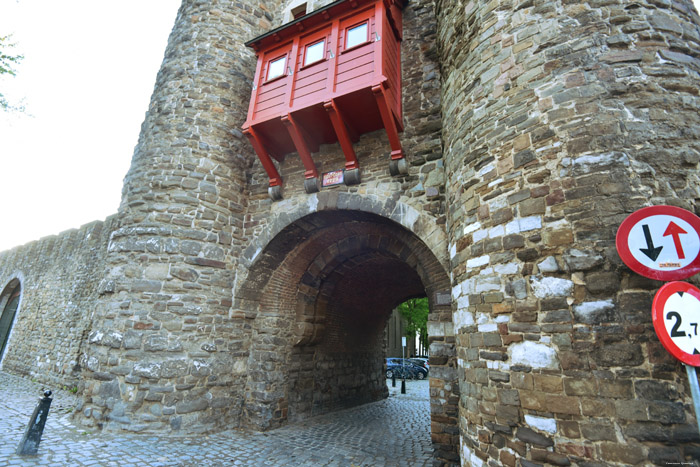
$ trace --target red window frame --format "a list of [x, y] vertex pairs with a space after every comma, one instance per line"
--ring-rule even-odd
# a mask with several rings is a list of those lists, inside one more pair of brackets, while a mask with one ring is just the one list
[[[304, 45], [304, 48], [302, 60], [302, 68], [304, 68], [326, 60], [327, 58], [327, 36], [323, 36], [321, 39], [313, 40]], [[315, 60], [311, 62], [306, 63], [308, 49], [313, 46], [319, 44], [323, 44], [323, 53], [322, 58]]]
[[[370, 43], [371, 31], [369, 17], [363, 20], [351, 25], [346, 27], [344, 33], [344, 38], [343, 51], [349, 51], [367, 44]], [[349, 46], [348, 45], [349, 34], [350, 30], [363, 26], [363, 24], [366, 28], [366, 36], [365, 40], [359, 43]]]
[[[267, 61], [267, 63], [265, 75], [265, 79], [264, 83], [268, 83], [284, 77], [287, 75], [288, 61], [288, 53], [284, 53], [283, 55], [276, 56], [276, 58], [271, 59]], [[276, 62], [281, 61], [279, 60], [284, 60], [283, 68], [281, 74], [270, 78], [271, 65]]]

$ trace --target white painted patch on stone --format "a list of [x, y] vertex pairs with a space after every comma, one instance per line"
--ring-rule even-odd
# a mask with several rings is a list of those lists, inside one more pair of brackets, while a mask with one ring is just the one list
[[444, 337], [445, 335], [444, 328], [442, 325], [442, 323], [432, 322], [429, 321], [427, 325], [428, 334], [431, 336], [440, 337]]
[[258, 248], [255, 252], [252, 258], [251, 259], [251, 263], [254, 262], [258, 255], [261, 253], [262, 249], [263, 248], [259, 247]]
[[530, 341], [525, 341], [520, 343], [514, 344], [509, 347], [508, 352], [512, 364], [519, 364], [531, 367], [537, 369], [558, 369], [559, 367], [555, 350], [547, 345]]
[[532, 276], [530, 282], [534, 295], [539, 298], [545, 298], [557, 296], [566, 296], [572, 293], [574, 284], [570, 280], [552, 277]]
[[555, 419], [540, 417], [529, 415], [525, 415], [525, 420], [528, 425], [540, 431], [543, 431], [552, 434], [556, 433], [557, 429], [557, 424]]
[[494, 180], [487, 185], [488, 187], [492, 187], [497, 185], [502, 182], [503, 182], [503, 178], [499, 178], [495, 180]]
[[473, 314], [465, 309], [459, 308], [453, 315], [453, 323], [457, 332], [462, 328], [474, 325], [475, 323]]
[[604, 154], [580, 156], [572, 160], [574, 165], [585, 166], [592, 166], [609, 165], [613, 164], [617, 165], [621, 164], [626, 167], [629, 167], [629, 158], [625, 153], [617, 152], [602, 153]]
[[456, 255], [456, 245], [452, 244], [454, 245], [450, 245], [449, 251], [450, 255], [450, 258], [453, 259]]
[[513, 274], [517, 274], [519, 270], [519, 267], [517, 263], [509, 263], [505, 264], [500, 264], [493, 266], [496, 273], [504, 275]]
[[488, 231], [489, 238], [495, 238], [504, 236], [505, 231], [504, 226], [500, 225], [493, 228]]
[[555, 272], [559, 270], [559, 267], [556, 260], [553, 256], [549, 256], [541, 262], [537, 264], [540, 272]]
[[469, 307], [469, 299], [468, 295], [463, 295], [465, 296], [460, 296], [457, 301], [457, 307], [461, 309], [465, 309]]
[[583, 317], [587, 317], [598, 312], [605, 311], [615, 307], [611, 298], [606, 300], [588, 302], [584, 302], [578, 305], [574, 306], [574, 312], [578, 315]]
[[501, 286], [500, 276], [494, 275], [489, 276], [479, 276], [476, 278], [475, 291], [477, 293], [493, 291], [500, 290]]
[[473, 242], [475, 243], [486, 238], [488, 234], [486, 230], [479, 230], [474, 232], [473, 237]]
[[470, 465], [474, 467], [484, 467], [484, 462], [464, 443], [464, 439], [460, 435], [460, 440], [461, 458], [465, 465]]
[[490, 258], [489, 255], [484, 255], [476, 258], [472, 258], [467, 261], [467, 268], [474, 268], [482, 266], [488, 264]]
[[565, 219], [560, 219], [560, 220], [552, 222], [547, 224], [547, 228], [553, 231], [562, 229], [563, 228], [570, 227], [570, 223]]
[[318, 203], [318, 198], [317, 193], [314, 193], [307, 197], [307, 203], [309, 210], [309, 212], [315, 212], [317, 211]]
[[495, 321], [497, 323], [505, 323], [510, 322], [510, 316], [503, 314], [496, 316]]
[[486, 174], [490, 172], [495, 169], [495, 166], [492, 164], [488, 164], [480, 170], [479, 171], [479, 175], [483, 177]]
[[414, 209], [401, 203], [401, 224], [408, 228], [408, 229], [412, 230], [414, 225], [419, 217], [419, 213]]
[[466, 235], [477, 230], [481, 228], [481, 226], [480, 222], [474, 222], [464, 227], [463, 231], [464, 235]]
[[537, 216], [532, 216], [528, 217], [515, 219], [507, 224], [506, 223], [505, 230], [505, 234], [512, 234], [534, 230], [542, 227], [542, 221], [541, 217]]
[[481, 332], [496, 332], [498, 329], [497, 324], [493, 323], [487, 323], [489, 324], [484, 324], [478, 325], [478, 331]]
[[456, 300], [457, 299], [462, 295], [462, 289], [461, 284], [457, 284], [459, 285], [455, 285], [452, 289], [452, 298]]

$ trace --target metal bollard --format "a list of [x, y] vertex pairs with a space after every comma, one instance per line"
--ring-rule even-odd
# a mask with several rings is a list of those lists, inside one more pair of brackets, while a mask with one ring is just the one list
[[52, 392], [48, 390], [44, 392], [44, 397], [39, 400], [39, 404], [37, 405], [26, 429], [23, 437], [17, 449], [16, 454], [21, 455], [36, 455], [48, 415], [52, 400], [51, 396]]
[[392, 378], [391, 376], [392, 383], [392, 387], [396, 387], [396, 378], [395, 373], [392, 372]]
[[405, 374], [403, 380], [402, 378], [401, 387], [401, 394], [406, 394], [406, 383]]

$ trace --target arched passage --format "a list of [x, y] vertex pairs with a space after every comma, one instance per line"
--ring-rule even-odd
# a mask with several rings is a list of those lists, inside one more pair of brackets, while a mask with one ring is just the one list
[[12, 279], [5, 288], [0, 295], [0, 362], [2, 361], [5, 351], [16, 312], [19, 306], [21, 291], [20, 283], [18, 279]]
[[[449, 278], [436, 256], [418, 236], [396, 222], [373, 213], [354, 210], [327, 209], [298, 218], [279, 231], [258, 253], [243, 284], [235, 292], [235, 309], [250, 318], [252, 336], [249, 354], [244, 414], [249, 423], [261, 429], [273, 428], [285, 422], [387, 397], [384, 367], [385, 348], [384, 329], [393, 308], [408, 298], [424, 296], [429, 297], [431, 329], [451, 329], [451, 303], [439, 299], [450, 289]], [[438, 357], [431, 366], [431, 392], [439, 396], [431, 406], [434, 432], [456, 433], [456, 384], [454, 340], [441, 331], [429, 337]], [[438, 443], [451, 444], [454, 435], [448, 434], [446, 439], [433, 437]]]

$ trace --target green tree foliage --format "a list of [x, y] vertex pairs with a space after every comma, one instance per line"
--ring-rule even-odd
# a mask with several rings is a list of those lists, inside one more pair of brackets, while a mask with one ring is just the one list
[[[0, 36], [0, 75], [6, 75], [15, 76], [16, 74], [14, 67], [21, 62], [24, 57], [19, 54], [14, 54], [13, 49], [17, 45], [10, 41], [11, 36], [7, 35], [8, 36]], [[7, 100], [2, 92], [0, 92], [0, 109], [5, 111], [12, 110], [23, 110], [19, 107], [13, 106]]]
[[427, 343], [427, 325], [429, 310], [428, 298], [409, 299], [398, 306], [399, 313], [406, 319], [406, 326], [405, 331], [406, 337], [412, 338], [418, 334], [422, 343]]

